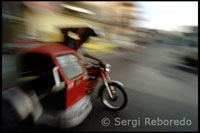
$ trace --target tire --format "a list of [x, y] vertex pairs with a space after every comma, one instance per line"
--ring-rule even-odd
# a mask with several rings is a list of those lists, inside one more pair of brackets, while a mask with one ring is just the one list
[[7, 131], [16, 130], [19, 125], [20, 122], [21, 124], [22, 119], [21, 121], [20, 117], [14, 107], [11, 103], [3, 99], [2, 104], [2, 127], [3, 131]]
[[127, 95], [125, 91], [122, 86], [116, 83], [110, 82], [112, 83], [108, 83], [109, 86], [112, 86], [116, 88], [122, 93], [124, 100], [121, 106], [117, 107], [113, 107], [113, 108], [108, 106], [108, 105], [105, 104], [104, 97], [104, 92], [106, 91], [108, 93], [106, 89], [106, 86], [104, 85], [100, 88], [100, 92], [99, 93], [101, 100], [102, 104], [107, 108], [110, 110], [114, 111], [118, 111], [124, 109], [126, 107], [128, 99]]
[[[20, 110], [20, 111], [24, 113], [25, 111], [29, 106], [27, 106], [27, 99], [22, 95], [18, 95], [22, 93], [17, 89], [10, 89], [2, 95], [2, 130], [4, 131], [8, 131], [23, 130], [29, 128], [33, 123], [33, 119], [31, 113], [27, 114], [24, 118], [20, 115], [19, 109], [20, 108], [24, 107], [25, 108]], [[14, 98], [11, 96], [15, 95]], [[23, 106], [18, 106], [20, 104]], [[18, 103], [16, 102], [18, 99]], [[21, 98], [23, 99], [20, 99]]]

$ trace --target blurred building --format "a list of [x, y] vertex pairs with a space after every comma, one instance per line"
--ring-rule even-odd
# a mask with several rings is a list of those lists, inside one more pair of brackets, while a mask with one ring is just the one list
[[22, 3], [18, 2], [2, 2], [2, 43], [11, 43], [15, 39], [17, 35], [24, 34], [24, 28], [25, 30], [24, 24], [26, 23], [24, 18], [23, 15], [23, 11], [21, 7], [22, 5]]
[[[65, 5], [69, 5], [75, 7], [86, 9], [91, 12], [87, 13], [83, 13], [72, 11], [72, 8], [65, 8], [63, 13], [69, 15], [77, 16], [78, 17], [85, 18], [94, 22], [95, 22], [95, 26], [106, 34], [106, 38], [110, 40], [115, 40], [115, 42], [124, 43], [124, 45], [127, 44], [133, 44], [135, 31], [133, 27], [135, 21], [139, 19], [140, 18], [137, 18], [135, 14], [137, 14], [140, 12], [140, 8], [135, 5], [134, 2], [64, 2]], [[129, 42], [131, 43], [126, 43]]]
[[184, 27], [186, 28], [188, 32], [184, 32], [183, 35], [189, 39], [189, 40], [193, 42], [193, 46], [194, 45], [198, 46], [198, 26], [186, 26], [188, 27]]
[[[3, 2], [3, 12], [7, 10], [12, 10], [7, 12], [7, 15], [18, 14], [16, 20], [16, 17], [12, 17], [12, 19], [15, 18], [13, 22], [8, 23], [16, 23], [20, 22], [19, 28], [9, 28], [14, 30], [16, 35], [25, 34], [31, 36], [37, 37], [44, 41], [60, 40], [62, 37], [59, 29], [62, 27], [77, 27], [88, 26], [95, 29], [100, 30], [105, 33], [105, 38], [108, 40], [119, 40], [129, 42], [133, 42], [134, 39], [133, 36], [136, 33], [133, 27], [134, 21], [139, 20], [134, 16], [141, 10], [132, 2], [46, 2], [35, 1], [31, 2]], [[5, 22], [3, 26], [4, 30], [3, 29], [4, 38], [8, 37], [6, 31], [10, 31], [5, 21], [10, 20], [6, 18], [5, 12], [3, 17], [7, 19], [3, 22]], [[8, 8], [9, 5], [16, 5]], [[10, 37], [6, 39], [10, 41]], [[20, 11], [13, 11], [18, 10]]]

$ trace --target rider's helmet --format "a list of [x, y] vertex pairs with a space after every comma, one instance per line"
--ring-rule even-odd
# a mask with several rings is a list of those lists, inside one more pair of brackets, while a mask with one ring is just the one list
[[[94, 30], [88, 27], [83, 27], [79, 28], [62, 28], [60, 29], [62, 34], [64, 35], [64, 41], [62, 43], [67, 46], [75, 50], [79, 49], [83, 43], [87, 41], [87, 39], [91, 36], [97, 37], [98, 36], [103, 36], [105, 35], [101, 32], [96, 30]], [[76, 39], [69, 36], [68, 32], [72, 32], [76, 34], [78, 34], [79, 39]]]

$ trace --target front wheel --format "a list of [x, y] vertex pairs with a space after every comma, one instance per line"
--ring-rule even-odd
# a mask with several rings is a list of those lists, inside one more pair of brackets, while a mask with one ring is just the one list
[[116, 111], [122, 110], [126, 105], [128, 100], [126, 92], [124, 90], [121, 85], [120, 85], [116, 83], [109, 83], [108, 85], [113, 88], [115, 93], [113, 93], [114, 98], [112, 100], [110, 97], [106, 88], [106, 86], [102, 86], [100, 90], [100, 95], [102, 104], [106, 106], [105, 107], [111, 110]]

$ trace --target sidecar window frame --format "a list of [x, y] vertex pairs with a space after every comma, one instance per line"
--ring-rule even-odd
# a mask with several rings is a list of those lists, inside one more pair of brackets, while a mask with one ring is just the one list
[[[56, 56], [56, 59], [62, 70], [65, 76], [68, 80], [72, 80], [84, 74], [84, 70], [78, 59], [76, 55], [72, 53], [66, 53], [68, 54], [64, 54]], [[73, 61], [71, 60], [70, 59], [71, 63], [73, 63], [71, 62], [75, 63], [77, 64], [75, 65], [76, 64], [70, 65], [72, 66], [76, 66], [77, 65], [78, 68], [79, 67], [81, 72], [78, 73], [73, 75], [74, 76], [69, 76], [69, 72], [68, 74], [66, 70], [68, 70], [62, 66], [61, 62], [59, 62], [58, 58], [66, 56], [64, 57], [69, 56], [71, 55], [76, 58], [73, 59], [75, 59], [74, 62]], [[76, 67], [72, 67], [74, 68]], [[69, 70], [69, 67], [68, 68]]]

